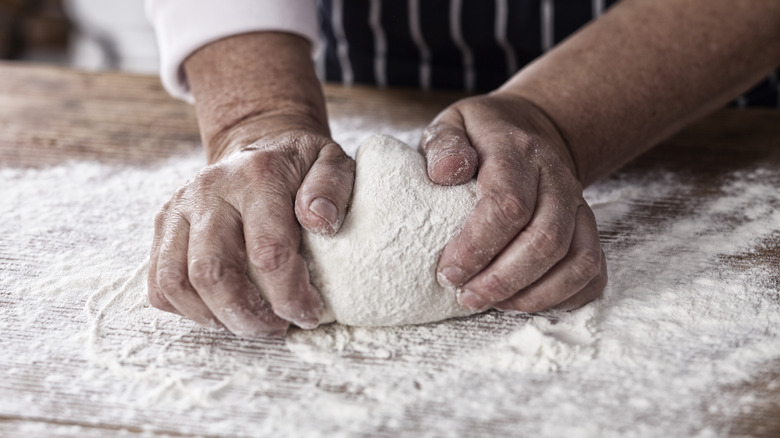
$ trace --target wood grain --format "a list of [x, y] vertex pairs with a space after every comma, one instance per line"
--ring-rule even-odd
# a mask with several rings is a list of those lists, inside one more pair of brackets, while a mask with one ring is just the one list
[[[109, 73], [98, 74], [53, 67], [0, 62], [0, 165], [18, 167], [34, 167], [55, 164], [67, 160], [91, 159], [114, 164], [142, 164], [166, 158], [200, 147], [200, 139], [193, 107], [173, 99], [164, 91], [157, 77]], [[440, 109], [463, 95], [458, 93], [422, 93], [411, 90], [400, 90], [389, 93], [363, 87], [346, 88], [326, 85], [325, 90], [330, 114], [337, 117], [372, 115], [377, 118], [394, 117], [413, 126], [433, 118]]]
[[[122, 165], [148, 164], [200, 148], [200, 140], [192, 107], [172, 99], [163, 90], [157, 78], [113, 73], [89, 73], [45, 66], [0, 63], [0, 167], [42, 167], [70, 160], [91, 160]], [[685, 214], [697, 207], [696, 198], [713, 196], [725, 176], [736, 170], [753, 167], [759, 164], [780, 168], [780, 111], [753, 109], [725, 109], [697, 122], [625, 167], [621, 172], [650, 172], [660, 169], [673, 171], [683, 180], [691, 182], [698, 192], [689, 199], [643, 206], [637, 210], [634, 219], [647, 223]], [[43, 426], [47, 436], [72, 436], [74, 432], [87, 437], [112, 435], [121, 431], [128, 436], [148, 436], [142, 424], [123, 424], [121, 410], [93, 402], [82, 394], [70, 394], [63, 391], [62, 399], [43, 409], [48, 415], [32, 416], [0, 416], [0, 437], [30, 436], [19, 431]], [[334, 117], [344, 118], [371, 115], [378, 119], [391, 118], [401, 125], [421, 126], [448, 104], [464, 96], [458, 93], [421, 92], [414, 90], [382, 90], [360, 87], [325, 86], [329, 113]], [[780, 364], [772, 364], [774, 369], [749, 382], [720, 389], [723, 398], [736, 400], [748, 394], [755, 399], [751, 412], [735, 412], [725, 416], [711, 416], [712, 424], [726, 429], [736, 436], [777, 437], [780, 432]], [[726, 258], [722, 262], [738, 269], [762, 265], [775, 269], [774, 280], [780, 290], [780, 235], [755, 251]], [[627, 221], [602, 233], [602, 241], [610, 245], [620, 245], [635, 225]], [[182, 338], [177, 347], [186, 352], [223, 340], [222, 335], [206, 338]], [[236, 344], [232, 348], [242, 348], [259, 357], [273, 353], [280, 346], [270, 343]], [[288, 379], [306, 381], [309, 370], [292, 367], [292, 372], [280, 371], [290, 357], [279, 355], [276, 370]], [[64, 405], [103, 415], [92, 422], [72, 419], [59, 410]], [[40, 391], [46, 368], [37, 367], [23, 380], [30, 391]], [[153, 436], [193, 436], [177, 432], [177, 419], [173, 416], [164, 421], [165, 428]], [[22, 255], [5, 254], [1, 264], [9, 269], [23, 265]], [[17, 382], [0, 382], [0, 390], [24, 392]], [[11, 305], [17, 297], [0, 292], [0, 305]], [[80, 312], [78, 306], [62, 305], [62, 316]], [[69, 366], [76, 370], [82, 363], [56, 365], [61, 371]], [[254, 419], [261, 422], [263, 413], [256, 413]], [[334, 387], [333, 392], [349, 390]], [[478, 329], [496, 329], [489, 325]]]
[[[67, 159], [90, 159], [119, 164], [140, 164], [170, 157], [182, 152], [199, 148], [200, 140], [193, 108], [187, 104], [173, 99], [164, 91], [157, 77], [111, 73], [91, 73], [53, 67], [0, 62], [0, 164], [7, 166], [38, 166], [55, 164]], [[401, 125], [418, 126], [431, 120], [442, 108], [466, 95], [453, 92], [424, 92], [400, 89], [389, 91], [357, 86], [348, 88], [326, 84], [325, 91], [329, 114], [334, 117], [374, 117], [378, 120], [389, 117]], [[682, 131], [663, 144], [676, 150], [683, 147], [766, 151], [779, 149], [780, 121], [776, 111], [769, 109], [726, 109], [717, 112]]]

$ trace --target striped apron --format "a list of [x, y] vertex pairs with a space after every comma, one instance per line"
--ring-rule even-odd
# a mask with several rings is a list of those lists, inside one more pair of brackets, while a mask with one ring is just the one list
[[[318, 74], [325, 80], [350, 84], [355, 83], [428, 89], [459, 89], [476, 92], [485, 92], [497, 88], [518, 70], [593, 19], [618, 0], [318, 0], [318, 8], [322, 35], [323, 49], [316, 60]], [[778, 72], [774, 73], [732, 103], [738, 106], [780, 106]]]

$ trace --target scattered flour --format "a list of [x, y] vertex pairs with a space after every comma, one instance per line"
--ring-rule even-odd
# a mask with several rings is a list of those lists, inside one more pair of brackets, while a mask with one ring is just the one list
[[527, 372], [525, 371], [546, 372], [563, 370], [572, 364], [593, 359], [596, 353], [596, 329], [594, 320], [595, 306], [591, 306], [568, 315], [564, 314], [537, 316], [532, 317], [526, 325], [485, 349], [483, 353], [476, 353], [471, 365], [478, 370], [494, 369], [502, 371]]
[[[286, 339], [245, 340], [200, 328], [193, 323], [149, 307], [145, 295], [145, 276], [154, 213], [178, 186], [203, 165], [199, 152], [147, 167], [122, 168], [78, 161], [44, 169], [0, 169], [0, 352], [0, 416], [7, 418], [45, 418], [72, 426], [50, 426], [47, 433], [91, 436], [94, 425], [110, 424], [133, 431], [133, 436], [156, 435], [282, 436], [515, 435], [522, 429], [540, 436], [722, 436], [736, 433], [729, 424], [747, 413], [757, 418], [768, 396], [741, 390], [748, 381], [777, 394], [780, 356], [780, 275], [776, 259], [756, 257], [777, 248], [780, 238], [780, 169], [755, 166], [725, 174], [705, 195], [694, 196], [698, 182], [682, 174], [660, 171], [645, 176], [626, 171], [585, 191], [597, 217], [609, 265], [610, 282], [604, 298], [574, 313], [513, 315], [492, 312], [436, 323], [386, 328], [365, 328], [330, 325], [311, 331], [293, 330]], [[335, 120], [337, 139], [348, 149], [377, 127], [358, 120]], [[39, 422], [13, 431], [6, 423], [0, 427], [3, 436], [18, 436], [37, 429]], [[390, 126], [383, 130], [412, 143], [419, 131], [397, 132]]]

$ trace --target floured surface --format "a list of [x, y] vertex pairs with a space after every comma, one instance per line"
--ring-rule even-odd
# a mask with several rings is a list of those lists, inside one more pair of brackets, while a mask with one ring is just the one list
[[[726, 435], [738, 418], [779, 403], [760, 394], [780, 394], [780, 272], [776, 258], [780, 237], [780, 169], [779, 161], [723, 165], [706, 179], [686, 170], [672, 171], [648, 161], [644, 169], [632, 168], [586, 191], [596, 214], [611, 272], [605, 298], [575, 313], [525, 316], [488, 313], [434, 324], [392, 328], [353, 328], [331, 325], [310, 332], [292, 331], [286, 340], [244, 340], [198, 328], [189, 322], [148, 307], [145, 297], [145, 270], [155, 211], [204, 162], [199, 153], [145, 168], [76, 163], [40, 170], [0, 169], [0, 370], [0, 417], [18, 419], [0, 423], [0, 435], [12, 437], [39, 434], [96, 436], [94, 428], [125, 429], [120, 435], [338, 436], [373, 435], [379, 436], [418, 435], [517, 435], [520, 430], [539, 436]], [[336, 120], [337, 137], [348, 150], [377, 129], [356, 120]], [[420, 131], [397, 132], [390, 126], [380, 129], [413, 144]], [[45, 428], [36, 419], [58, 423]]]

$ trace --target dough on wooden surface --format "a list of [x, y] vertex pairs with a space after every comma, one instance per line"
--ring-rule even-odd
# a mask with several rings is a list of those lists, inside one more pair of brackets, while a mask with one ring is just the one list
[[303, 253], [310, 271], [312, 284], [321, 291], [326, 305], [325, 322], [335, 321], [352, 326], [389, 326], [426, 323], [471, 314], [457, 304], [455, 288], [442, 288], [436, 280], [435, 268], [442, 248], [460, 229], [465, 218], [476, 202], [476, 185], [474, 181], [460, 186], [437, 186], [428, 179], [424, 157], [401, 141], [389, 136], [375, 135], [363, 142], [356, 156], [356, 177], [350, 209], [340, 230], [335, 236], [323, 236], [303, 231]]

